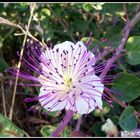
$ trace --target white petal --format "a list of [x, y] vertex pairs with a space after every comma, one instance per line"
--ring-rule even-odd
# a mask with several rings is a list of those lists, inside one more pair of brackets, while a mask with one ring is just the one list
[[[96, 102], [96, 106], [98, 106], [101, 110], [102, 108], [102, 103], [103, 105], [102, 100], [102, 98], [103, 92], [101, 92], [103, 88], [101, 88], [97, 87], [99, 88], [89, 89], [88, 88], [86, 89], [83, 88], [83, 94], [85, 94], [85, 95], [90, 97], [88, 98], [90, 98]], [[100, 92], [100, 90], [101, 90], [101, 91]]]
[[[104, 88], [104, 86], [101, 82], [100, 78], [97, 76], [93, 74], [94, 75], [89, 75], [84, 77], [79, 80], [81, 80], [81, 84], [79, 84], [81, 87], [83, 91], [89, 92], [93, 92], [94, 93], [95, 91], [95, 95], [102, 95]], [[94, 85], [94, 89], [93, 87]]]
[[[81, 46], [81, 51], [83, 51], [83, 52], [87, 50], [87, 48], [84, 44], [83, 42], [79, 41], [78, 41], [75, 46], [78, 47], [79, 47], [80, 44]], [[89, 55], [91, 59], [95, 57], [95, 55], [90, 51], [88, 51], [87, 55], [89, 58]]]
[[[65, 42], [55, 45], [53, 50], [55, 50], [55, 53], [58, 48], [59, 50], [59, 60], [58, 58], [59, 61], [57, 62], [62, 63], [61, 60], [61, 53], [62, 55], [64, 50], [67, 51], [68, 51], [68, 56], [69, 60], [68, 61], [70, 61], [72, 54], [72, 50], [71, 45], [74, 49], [75, 46], [74, 43], [73, 43], [69, 41], [65, 41]], [[67, 62], [69, 63], [71, 62]]]
[[[51, 111], [55, 111], [62, 110], [65, 108], [66, 104], [66, 100], [62, 101], [56, 104], [53, 108], [54, 109], [50, 109]], [[47, 107], [46, 108], [47, 110]], [[49, 109], [48, 108], [48, 110], [49, 110]]]
[[94, 110], [96, 106], [94, 105], [96, 105], [93, 99], [90, 99], [90, 106], [89, 113]]
[[[44, 90], [43, 86], [40, 90], [39, 98], [40, 97], [42, 96], [43, 97], [39, 99], [40, 104], [47, 110], [55, 111], [64, 109], [64, 108], [66, 104], [66, 100], [62, 100], [66, 97], [62, 96], [64, 97], [61, 96], [60, 98], [60, 94], [56, 93], [53, 94]], [[58, 100], [61, 100], [61, 102], [58, 102]], [[46, 98], [45, 96], [46, 94]]]
[[[87, 96], [91, 98], [91, 100], [94, 100], [95, 102], [94, 106], [99, 107], [101, 110], [102, 108], [103, 103], [102, 100], [102, 94], [97, 91], [93, 90], [87, 90], [89, 89], [85, 90], [88, 94], [85, 94]], [[84, 96], [84, 91], [83, 90], [83, 94]]]
[[98, 107], [101, 109], [102, 109], [103, 101], [102, 103], [102, 99], [103, 98], [99, 97], [96, 96], [95, 98], [97, 106]]
[[[92, 66], [90, 65], [94, 65], [94, 61], [95, 57], [93, 53], [89, 51], [87, 53], [87, 47], [82, 43], [84, 42], [77, 42], [79, 43], [75, 43], [77, 44], [75, 45], [77, 49], [73, 52], [75, 52], [74, 56], [78, 61], [76, 63], [76, 67], [74, 67], [73, 72], [72, 71], [71, 76], [72, 74], [76, 76], [77, 77], [79, 77], [80, 74], [84, 72], [89, 68]], [[87, 66], [85, 69], [84, 66], [87, 65]], [[80, 57], [79, 54], [79, 53], [81, 53]], [[90, 60], [87, 59], [91, 58], [90, 59]], [[80, 45], [81, 47], [78, 46]], [[93, 68], [92, 69], [93, 71]]]
[[43, 96], [49, 94], [51, 92], [46, 91], [43, 86], [42, 88], [41, 86], [39, 96]]
[[63, 51], [63, 50], [67, 50], [71, 55], [72, 50], [71, 45], [74, 49], [74, 54], [76, 51], [78, 47], [79, 49], [79, 45], [81, 45], [81, 50], [83, 51], [87, 50], [87, 47], [82, 43], [84, 42], [78, 41], [75, 45], [74, 43], [69, 41], [65, 41], [65, 42], [58, 44], [54, 46], [54, 50], [59, 49], [60, 53], [64, 52]]
[[88, 114], [90, 112], [89, 108], [89, 104], [91, 103], [88, 103], [84, 100], [86, 99], [81, 98], [83, 97], [77, 96], [76, 100], [76, 104], [75, 104], [77, 111], [77, 113], [82, 114]]
[[73, 97], [69, 95], [67, 101], [65, 108], [67, 110], [71, 110], [75, 112], [76, 110], [75, 111], [75, 106], [73, 106], [74, 102], [74, 98]]
[[65, 42], [55, 45], [54, 47], [55, 51], [56, 49], [60, 49], [59, 50], [62, 54], [63, 50], [67, 50], [71, 52], [72, 48], [71, 50], [71, 44], [74, 48], [74, 43], [73, 43], [69, 41], [65, 41]]
[[[94, 99], [96, 103], [96, 107], [97, 105], [101, 110], [102, 108], [102, 103], [103, 105], [102, 98], [104, 87], [104, 85], [100, 82], [100, 78], [99, 77], [95, 75], [90, 75], [92, 76], [86, 76], [82, 79], [80, 80], [82, 81], [80, 85], [81, 89], [83, 92], [84, 95], [84, 92], [87, 97], [88, 95], [90, 99], [91, 98], [93, 101]], [[93, 85], [94, 87], [94, 88], [92, 87]]]
[[87, 48], [82, 41], [78, 41], [75, 45], [77, 47], [79, 47], [80, 44], [81, 46], [82, 51], [87, 50]]

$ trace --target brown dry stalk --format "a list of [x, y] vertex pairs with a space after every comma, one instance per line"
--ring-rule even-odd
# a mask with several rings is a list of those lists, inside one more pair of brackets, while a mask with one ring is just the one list
[[9, 130], [2, 130], [1, 133], [11, 135], [15, 137], [22, 137], [20, 135], [13, 131]]
[[3, 108], [4, 116], [7, 117], [6, 104], [5, 96], [4, 91], [3, 78], [4, 77], [1, 73], [0, 75], [0, 79], [1, 87], [2, 101]]
[[14, 34], [19, 36], [20, 35], [26, 35], [33, 39], [34, 40], [38, 42], [39, 42], [42, 47], [46, 46], [47, 45], [43, 42], [41, 42], [36, 38], [29, 32], [28, 28], [27, 27], [25, 31], [21, 26], [10, 21], [4, 18], [0, 17], [0, 24], [7, 25], [17, 28], [19, 28], [22, 32], [23, 33], [16, 34]]
[[[16, 78], [15, 83], [13, 94], [12, 103], [11, 104], [9, 116], [9, 119], [12, 120], [14, 106], [16, 93], [18, 80], [20, 69], [21, 65], [21, 61], [23, 56], [24, 49], [27, 37], [27, 34], [25, 34], [25, 35], [22, 46], [20, 53], [20, 56], [17, 68]], [[34, 3], [30, 6], [32, 6], [30, 12], [30, 17], [28, 21], [27, 30], [29, 30], [29, 29], [33, 15], [33, 13], [35, 9], [36, 4]]]

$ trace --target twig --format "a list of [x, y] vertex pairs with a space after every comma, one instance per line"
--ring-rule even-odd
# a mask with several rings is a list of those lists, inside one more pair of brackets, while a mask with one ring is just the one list
[[[25, 35], [22, 46], [20, 53], [20, 57], [17, 68], [19, 68], [17, 70], [15, 84], [13, 94], [12, 102], [10, 110], [9, 119], [12, 120], [13, 112], [14, 105], [16, 93], [18, 80], [19, 73], [21, 65], [21, 60], [23, 56], [24, 49], [27, 37], [27, 34], [25, 34]], [[29, 29], [31, 22], [33, 14], [36, 4], [34, 3], [31, 8], [32, 8], [30, 12], [30, 17], [28, 23], [27, 28], [29, 31]]]
[[127, 11], [126, 4], [124, 2], [123, 7], [123, 8], [125, 12], [125, 19], [127, 23], [129, 20], [128, 12]]
[[100, 116], [102, 122], [105, 123], [105, 119], [103, 115]]
[[[0, 77], [1, 87], [2, 98], [2, 102], [3, 108], [4, 116], [7, 117], [6, 104], [5, 96], [4, 91], [3, 81], [4, 77], [2, 73], [0, 73]], [[1, 47], [0, 50], [0, 57], [3, 58], [3, 55]]]
[[119, 58], [122, 50], [126, 42], [129, 35], [130, 29], [131, 28], [127, 28], [126, 32], [123, 38], [122, 39], [121, 43], [116, 50], [116, 52], [110, 60], [108, 60], [108, 62], [105, 67], [100, 76], [101, 80], [103, 80], [106, 75], [110, 69], [110, 68], [115, 61]]
[[140, 19], [140, 10], [130, 22], [129, 23], [131, 24], [128, 24], [124, 27], [123, 32], [125, 32], [130, 26], [131, 30], [137, 23]]
[[6, 103], [5, 100], [6, 102], [5, 97], [3, 84], [3, 77], [5, 77], [1, 74], [0, 73], [0, 78], [1, 86], [2, 100], [3, 108], [4, 116], [7, 117], [6, 104]]
[[18, 28], [23, 32], [18, 34], [16, 32], [15, 35], [26, 35], [33, 39], [34, 40], [38, 42], [39, 42], [42, 47], [46, 46], [47, 45], [41, 42], [31, 34], [28, 30], [29, 29], [24, 30], [21, 26], [10, 21], [4, 18], [0, 17], [0, 24], [7, 25], [17, 28]]
[[112, 93], [107, 90], [105, 90], [107, 94], [111, 97], [111, 99], [120, 105], [121, 107], [126, 108], [127, 106], [127, 105], [123, 103], [114, 96], [113, 97]]
[[1, 133], [4, 133], [5, 135], [5, 133], [9, 135], [11, 135], [15, 137], [19, 137], [21, 136], [17, 133], [13, 131], [9, 130], [2, 130]]

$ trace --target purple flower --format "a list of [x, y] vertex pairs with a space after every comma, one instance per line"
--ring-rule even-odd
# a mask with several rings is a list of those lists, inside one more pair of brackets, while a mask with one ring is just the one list
[[[28, 79], [36, 83], [28, 85], [35, 86], [40, 86], [40, 91], [38, 97], [32, 98], [26, 98], [25, 100], [26, 102], [37, 101], [41, 104], [41, 107], [37, 107], [38, 104], [32, 107], [31, 106], [31, 110], [35, 109], [35, 110], [39, 109], [44, 108], [49, 111], [56, 111], [65, 109], [67, 110], [71, 110], [80, 114], [87, 114], [94, 110], [97, 107], [101, 109], [103, 104], [102, 100], [104, 93], [104, 86], [103, 82], [97, 74], [103, 70], [104, 63], [96, 65], [96, 63], [101, 54], [94, 55], [84, 44], [84, 43], [79, 41], [75, 44], [69, 41], [64, 42], [56, 45], [52, 48], [46, 46], [44, 50], [38, 45], [34, 45], [33, 41], [28, 47], [28, 49], [26, 52], [26, 56], [22, 60], [24, 65], [29, 69], [28, 73], [20, 70], [19, 76], [22, 78]], [[16, 74], [16, 71], [12, 69], [9, 70], [14, 74]], [[31, 74], [35, 72], [37, 76]]]

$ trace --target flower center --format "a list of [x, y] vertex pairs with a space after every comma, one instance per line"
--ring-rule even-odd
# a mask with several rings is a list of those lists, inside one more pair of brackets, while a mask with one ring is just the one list
[[64, 76], [64, 82], [67, 87], [70, 87], [72, 85], [72, 81], [69, 74], [67, 72]]

